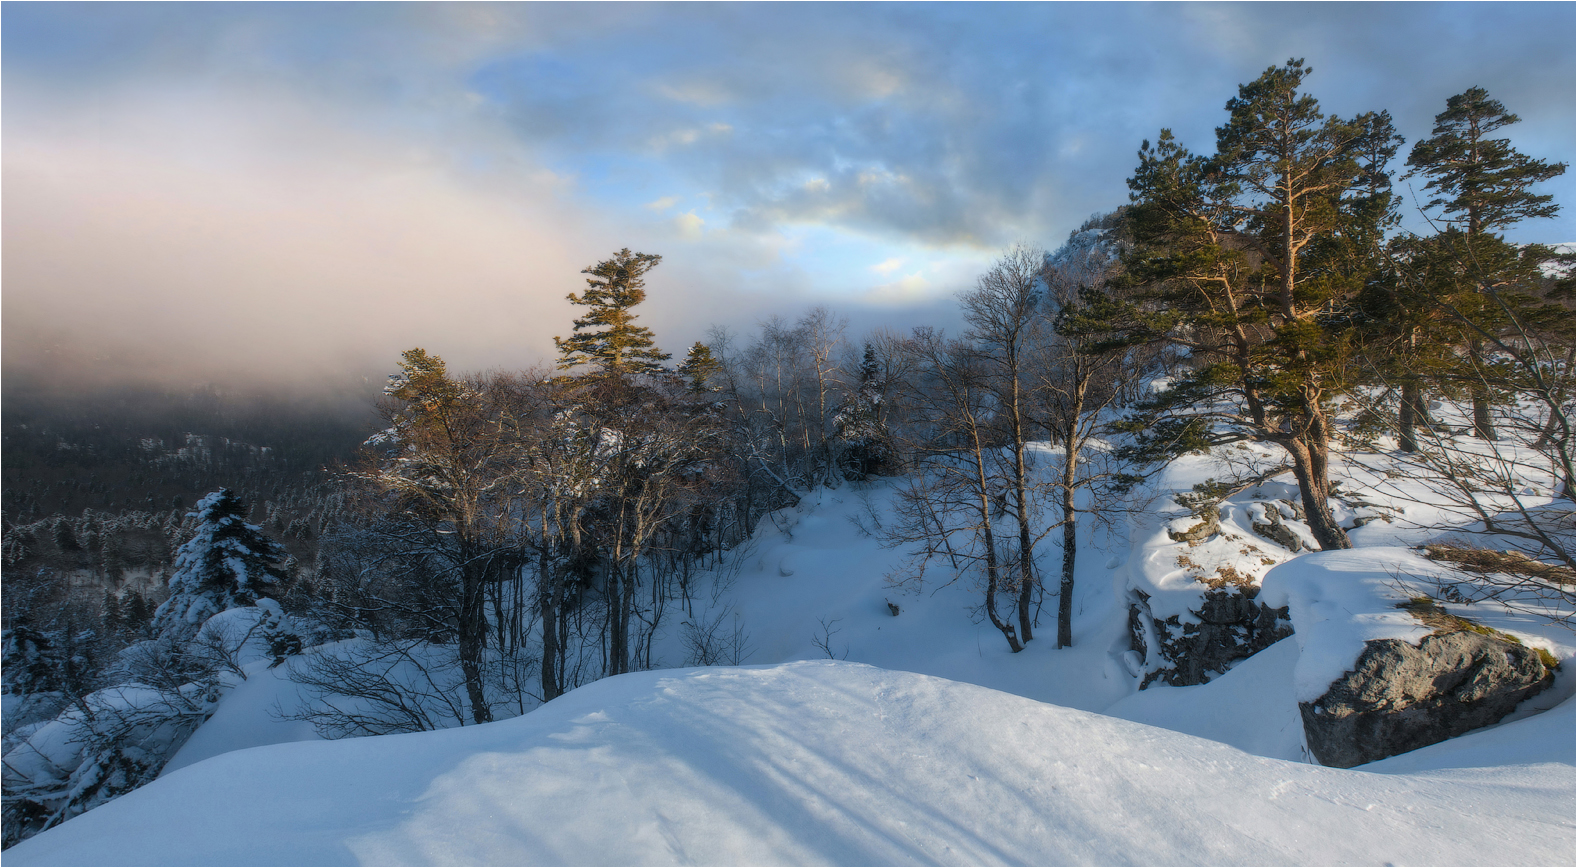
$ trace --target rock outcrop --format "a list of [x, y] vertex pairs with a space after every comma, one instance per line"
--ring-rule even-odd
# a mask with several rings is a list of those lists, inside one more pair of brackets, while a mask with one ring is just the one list
[[[1176, 686], [1203, 684], [1229, 669], [1233, 662], [1247, 657], [1293, 634], [1286, 607], [1273, 609], [1257, 602], [1258, 587], [1248, 587], [1206, 591], [1201, 595], [1199, 608], [1189, 610], [1196, 620], [1184, 621], [1174, 614], [1163, 620], [1153, 617], [1148, 605], [1148, 595], [1135, 589], [1130, 608], [1129, 626], [1134, 649], [1148, 662], [1155, 663], [1152, 651], [1159, 655], [1160, 667], [1151, 669], [1141, 684], [1141, 689], [1158, 680]], [[1151, 649], [1147, 638], [1151, 635], [1158, 647]]]
[[1432, 633], [1415, 646], [1398, 639], [1369, 640], [1353, 669], [1340, 678], [1317, 701], [1299, 703], [1308, 749], [1325, 766], [1348, 768], [1420, 748], [1498, 722], [1524, 700], [1551, 685], [1554, 676], [1537, 651], [1498, 636], [1469, 630]]
[[1280, 501], [1273, 503], [1261, 503], [1253, 505], [1259, 508], [1251, 510], [1251, 515], [1262, 512], [1264, 521], [1250, 519], [1252, 530], [1261, 536], [1272, 541], [1294, 553], [1303, 550], [1304, 546], [1301, 538], [1291, 527], [1284, 523], [1284, 516], [1280, 507], [1285, 504], [1290, 517], [1302, 520], [1304, 510], [1289, 501]]

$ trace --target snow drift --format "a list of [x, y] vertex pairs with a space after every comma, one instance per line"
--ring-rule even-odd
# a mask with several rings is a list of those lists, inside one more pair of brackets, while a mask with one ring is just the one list
[[[354, 740], [281, 744], [228, 753], [188, 767], [6, 851], [8, 865], [51, 864], [1002, 864], [1247, 864], [1338, 863], [1569, 864], [1574, 844], [1570, 706], [1409, 755], [1399, 773], [1331, 769], [1253, 756], [1217, 742], [928, 676], [826, 660], [769, 666], [633, 673], [583, 687], [524, 716], [483, 726]], [[1478, 742], [1493, 752], [1516, 744], [1548, 745], [1550, 753], [1496, 755], [1514, 764], [1477, 768]]]

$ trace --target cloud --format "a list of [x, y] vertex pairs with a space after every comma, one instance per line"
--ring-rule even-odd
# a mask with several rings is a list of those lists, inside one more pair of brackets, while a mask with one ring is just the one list
[[676, 217], [674, 221], [682, 236], [688, 238], [699, 238], [706, 221], [698, 216], [692, 210]]
[[[796, 5], [396, 4], [7, 5], [0, 57], [5, 77], [4, 339], [8, 366], [65, 329], [81, 341], [152, 348], [188, 372], [225, 365], [260, 374], [377, 363], [418, 342], [464, 369], [540, 358], [573, 315], [562, 296], [579, 286], [579, 270], [623, 246], [664, 254], [644, 320], [671, 330], [675, 347], [702, 336], [695, 312], [739, 324], [803, 301], [926, 308], [968, 283], [991, 252], [1018, 238], [1053, 247], [1088, 216], [1123, 204], [1138, 142], [1169, 126], [1192, 148], [1208, 150], [1236, 87], [1295, 54], [1316, 68], [1308, 89], [1334, 114], [1389, 108], [1409, 141], [1422, 139], [1447, 96], [1479, 83], [1525, 120], [1507, 132], [1531, 156], [1573, 163], [1573, 8], [1568, 4], [1203, 4], [833, 5], [809, 13]], [[1552, 181], [1562, 219], [1527, 223], [1512, 240], [1577, 238], [1572, 184]]]
[[[3, 256], [5, 353], [8, 365], [46, 351], [31, 338], [64, 330], [77, 342], [108, 348], [134, 348], [166, 377], [298, 381], [393, 365], [400, 350], [419, 345], [444, 356], [459, 370], [535, 363], [573, 316], [563, 296], [578, 285], [578, 271], [601, 254], [611, 228], [569, 201], [562, 178], [540, 167], [518, 166], [506, 175], [457, 176], [446, 162], [341, 128], [307, 124], [287, 106], [203, 106], [204, 123], [190, 123], [178, 134], [163, 122], [152, 136], [133, 119], [159, 114], [159, 106], [128, 105], [100, 116], [104, 135], [48, 134], [7, 128], [4, 172], [7, 211]], [[265, 129], [283, 129], [315, 144], [311, 149], [273, 148]], [[172, 142], [203, 142], [195, 156]]]
[[870, 303], [881, 305], [906, 305], [921, 301], [930, 300], [933, 295], [933, 285], [918, 271], [891, 282], [873, 287], [866, 295], [865, 300]]

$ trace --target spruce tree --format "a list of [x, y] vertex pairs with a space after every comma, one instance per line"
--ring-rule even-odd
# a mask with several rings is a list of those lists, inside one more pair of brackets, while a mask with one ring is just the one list
[[565, 371], [585, 364], [595, 364], [603, 374], [618, 376], [631, 373], [656, 373], [670, 356], [657, 348], [651, 330], [635, 324], [636, 315], [630, 310], [645, 300], [644, 275], [661, 262], [661, 255], [634, 253], [625, 247], [606, 260], [580, 272], [589, 275], [586, 290], [578, 295], [570, 293], [567, 299], [572, 303], [589, 309], [586, 315], [574, 320], [574, 334], [568, 339], [554, 337], [555, 345], [560, 353], [558, 368]]
[[194, 635], [206, 619], [227, 609], [252, 605], [261, 597], [271, 596], [286, 577], [280, 564], [289, 556], [281, 545], [263, 534], [262, 529], [245, 521], [249, 506], [229, 489], [221, 489], [202, 498], [190, 515], [198, 521], [193, 537], [179, 548], [169, 586], [172, 595], [154, 614], [154, 627], [157, 634], [182, 642]]
[[698, 394], [709, 390], [708, 381], [722, 366], [715, 358], [709, 346], [698, 341], [689, 350], [684, 361], [678, 368], [678, 373], [688, 381], [689, 392]]

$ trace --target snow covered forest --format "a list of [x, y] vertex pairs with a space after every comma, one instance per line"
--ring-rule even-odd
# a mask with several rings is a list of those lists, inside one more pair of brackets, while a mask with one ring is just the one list
[[[1498, 131], [1519, 119], [1478, 87], [1449, 98], [1430, 137], [1405, 150], [1387, 112], [1322, 115], [1298, 60], [1240, 87], [1210, 153], [1189, 152], [1166, 129], [1139, 150], [1128, 203], [1092, 218], [1052, 251], [1014, 245], [956, 299], [962, 328], [857, 333], [825, 306], [668, 349], [639, 318], [659, 255], [622, 249], [589, 266], [549, 368], [464, 374], [420, 347], [404, 353], [354, 459], [314, 468], [208, 431], [138, 441], [116, 510], [75, 514], [40, 464], [6, 469], [2, 827], [7, 861], [19, 864], [435, 863], [1338, 863], [1569, 864], [1574, 851], [1574, 443], [1573, 245], [1510, 244], [1504, 231], [1556, 207], [1532, 188], [1568, 169], [1519, 152]], [[1426, 192], [1433, 235], [1400, 231], [1402, 175]], [[188, 509], [169, 480], [183, 474], [212, 488]], [[327, 436], [303, 439], [315, 460], [332, 451]]]

